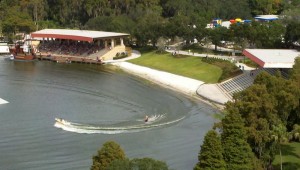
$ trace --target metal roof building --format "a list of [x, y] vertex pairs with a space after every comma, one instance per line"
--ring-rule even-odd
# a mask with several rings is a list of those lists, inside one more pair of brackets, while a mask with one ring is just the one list
[[92, 42], [95, 40], [104, 39], [119, 38], [123, 38], [128, 36], [130, 35], [125, 33], [107, 32], [100, 31], [82, 30], [81, 30], [61, 29], [45, 29], [31, 33], [31, 37], [34, 38], [49, 38], [62, 39], [66, 39], [78, 41], [85, 41]]
[[255, 17], [255, 20], [260, 21], [269, 21], [278, 20], [278, 18], [279, 20], [278, 15], [259, 15]]
[[294, 64], [295, 58], [300, 56], [300, 52], [296, 51], [298, 50], [278, 49], [245, 49], [243, 52], [244, 55], [259, 65], [264, 68], [292, 68]]

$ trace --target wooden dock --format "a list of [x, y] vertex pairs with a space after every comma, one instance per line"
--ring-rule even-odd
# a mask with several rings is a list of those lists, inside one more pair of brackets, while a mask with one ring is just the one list
[[62, 55], [55, 55], [39, 54], [35, 57], [40, 60], [46, 60], [55, 62], [60, 63], [74, 63], [91, 64], [102, 64], [104, 63], [100, 60], [95, 59], [87, 57], [78, 56]]

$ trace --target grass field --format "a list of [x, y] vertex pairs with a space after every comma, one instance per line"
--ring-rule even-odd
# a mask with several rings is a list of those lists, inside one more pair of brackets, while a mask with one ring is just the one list
[[191, 78], [206, 82], [207, 83], [217, 83], [222, 73], [222, 69], [218, 67], [201, 61], [201, 58], [192, 56], [183, 56], [179, 55], [177, 56], [173, 56], [169, 53], [157, 53], [153, 51], [151, 52], [142, 52], [142, 56], [136, 59], [130, 60], [129, 62], [140, 65], [144, 66], [163, 71], [169, 72], [175, 74], [180, 75]]
[[[286, 170], [300, 170], [300, 143], [295, 142], [283, 145], [282, 146], [282, 155], [283, 169]], [[280, 158], [279, 153], [278, 156], [277, 154], [273, 163], [274, 166], [276, 170], [278, 169], [280, 170]]]

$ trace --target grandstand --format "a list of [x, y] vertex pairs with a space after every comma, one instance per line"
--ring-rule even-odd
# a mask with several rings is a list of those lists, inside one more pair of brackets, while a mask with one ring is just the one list
[[124, 39], [130, 35], [123, 33], [107, 32], [99, 31], [81, 30], [59, 29], [45, 29], [31, 33], [31, 38], [38, 38], [41, 40], [38, 49], [37, 53], [41, 59], [48, 59], [53, 60], [59, 62], [69, 61], [82, 62], [96, 62], [108, 60], [112, 60], [118, 53], [128, 53], [128, 48], [125, 47], [124, 43]]
[[243, 74], [233, 78], [220, 83], [219, 82], [218, 86], [222, 92], [223, 91], [230, 100], [233, 94], [237, 92], [241, 91], [252, 85], [255, 78], [260, 72], [264, 71], [272, 75], [276, 74], [278, 70], [284, 78], [288, 78], [288, 71], [292, 68], [294, 64], [295, 58], [300, 56], [300, 52], [293, 50], [266, 49], [245, 49], [243, 52], [244, 55], [260, 66], [260, 68], [255, 68], [243, 70]]

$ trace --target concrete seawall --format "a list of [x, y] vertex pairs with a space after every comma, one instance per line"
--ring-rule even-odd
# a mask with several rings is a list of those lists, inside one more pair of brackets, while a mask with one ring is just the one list
[[204, 82], [189, 78], [173, 74], [170, 73], [157, 70], [146, 67], [141, 66], [126, 62], [117, 62], [115, 63], [111, 63], [116, 66], [117, 66], [126, 71], [137, 76], [144, 78], [148, 80], [172, 89], [182, 93], [184, 93], [190, 96], [197, 95], [196, 92], [197, 90]]

